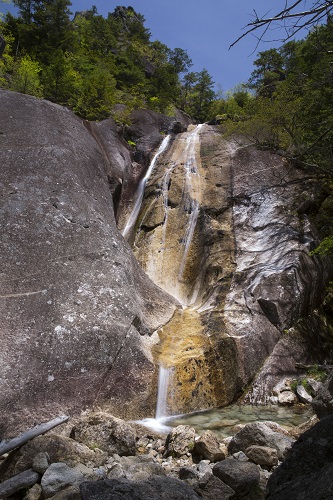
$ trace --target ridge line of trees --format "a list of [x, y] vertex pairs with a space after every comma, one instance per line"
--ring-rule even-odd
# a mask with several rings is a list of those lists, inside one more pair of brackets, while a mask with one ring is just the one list
[[70, 8], [72, 4], [69, 0], [12, 0], [18, 11], [17, 17], [9, 13], [0, 21], [0, 33], [6, 41], [6, 47], [0, 59], [0, 87], [45, 98], [49, 100], [69, 107], [79, 116], [91, 120], [107, 118], [116, 104], [125, 104], [128, 111], [117, 114], [116, 119], [125, 120], [132, 109], [144, 107], [168, 114], [172, 113], [176, 105], [199, 121], [207, 120], [210, 104], [215, 96], [212, 79], [205, 68], [200, 72], [189, 72], [192, 62], [186, 51], [180, 48], [170, 49], [159, 41], [151, 42], [149, 30], [144, 26], [145, 18], [131, 7], [118, 7], [105, 18], [98, 14], [95, 5], [89, 10], [76, 13], [73, 20]]

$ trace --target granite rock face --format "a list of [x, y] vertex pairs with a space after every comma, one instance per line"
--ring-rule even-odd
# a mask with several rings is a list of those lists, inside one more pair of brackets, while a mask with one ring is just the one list
[[[0, 90], [1, 239], [0, 294], [1, 328], [0, 377], [1, 435], [8, 433], [15, 427], [16, 433], [23, 421], [25, 427], [60, 413], [78, 411], [95, 403], [102, 407], [105, 402], [115, 416], [138, 417], [152, 413], [155, 403], [155, 368], [149, 348], [149, 335], [172, 315], [176, 301], [156, 287], [142, 271], [136, 262], [129, 247], [116, 228], [113, 194], [110, 179], [125, 175], [130, 166], [130, 156], [111, 121], [95, 126], [94, 131], [65, 108], [25, 95]], [[118, 156], [111, 154], [118, 147]]]

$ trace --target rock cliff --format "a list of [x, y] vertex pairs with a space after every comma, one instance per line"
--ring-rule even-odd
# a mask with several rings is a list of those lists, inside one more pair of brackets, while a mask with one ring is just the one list
[[[190, 121], [181, 114], [171, 119], [149, 111], [134, 112], [131, 125], [120, 130], [111, 119], [98, 123], [83, 122], [65, 108], [24, 95], [0, 90], [1, 239], [0, 298], [1, 309], [0, 398], [2, 435], [62, 412], [76, 413], [86, 408], [106, 409], [118, 417], [137, 418], [154, 414], [158, 363], [172, 368], [172, 389], [168, 403], [170, 411], [187, 411], [231, 403], [257, 375], [249, 400], [263, 403], [279, 376], [294, 371], [294, 361], [317, 362], [331, 357], [330, 336], [318, 336], [313, 319], [310, 328], [304, 318], [319, 305], [330, 273], [329, 264], [308, 255], [316, 243], [316, 233], [308, 216], [300, 208], [315, 192], [315, 183], [303, 172], [290, 167], [281, 157], [253, 149], [243, 140], [226, 141], [215, 126], [188, 127]], [[121, 234], [135, 203], [138, 187], [157, 148], [168, 133], [168, 146], [159, 156], [145, 190], [141, 211], [126, 241]], [[300, 316], [304, 323], [292, 330]]]
[[87, 124], [62, 107], [24, 95], [0, 90], [1, 239], [0, 294], [1, 319], [0, 380], [1, 435], [17, 430], [24, 420], [24, 427], [63, 412], [73, 413], [94, 405], [102, 407], [105, 403], [116, 415], [138, 417], [153, 413], [156, 399], [156, 370], [150, 351], [149, 334], [169, 319], [176, 306], [176, 301], [153, 284], [138, 266], [128, 245], [117, 230], [114, 213], [114, 187], [122, 183], [122, 177], [130, 176], [132, 166], [129, 149], [120, 137], [112, 120], [97, 124]]

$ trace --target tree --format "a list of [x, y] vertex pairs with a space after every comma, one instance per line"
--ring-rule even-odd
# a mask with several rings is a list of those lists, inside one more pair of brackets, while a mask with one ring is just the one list
[[177, 74], [184, 73], [188, 72], [189, 68], [193, 65], [192, 61], [187, 52], [187, 51], [180, 48], [175, 48], [174, 50], [170, 52], [169, 59], [169, 61], [172, 65], [174, 69]]
[[211, 77], [206, 69], [204, 69], [198, 73], [197, 82], [194, 88], [195, 97], [193, 98], [194, 104], [193, 114], [199, 121], [204, 121], [208, 116], [210, 105], [214, 98], [215, 94], [213, 87], [214, 83]]
[[39, 74], [41, 70], [40, 65], [35, 61], [31, 60], [30, 56], [24, 56], [17, 64], [11, 79], [10, 89], [21, 93], [33, 95], [37, 97], [43, 97], [41, 82], [40, 81]]
[[253, 71], [250, 79], [250, 83], [253, 88], [255, 88], [260, 95], [264, 95], [271, 97], [276, 88], [278, 82], [284, 80], [285, 76], [283, 67], [284, 59], [278, 50], [273, 48], [263, 52], [259, 52], [259, 56], [253, 63], [257, 69]]

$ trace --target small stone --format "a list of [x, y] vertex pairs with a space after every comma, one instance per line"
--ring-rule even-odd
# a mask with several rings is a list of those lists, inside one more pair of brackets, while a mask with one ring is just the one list
[[47, 452], [39, 452], [33, 459], [32, 468], [37, 472], [43, 474], [48, 469], [49, 465], [49, 460], [50, 458]]
[[296, 403], [297, 403], [297, 396], [291, 391], [286, 390], [278, 394], [278, 403], [281, 405], [292, 405]]
[[33, 487], [28, 490], [23, 500], [40, 500], [42, 497], [42, 489], [40, 485], [39, 484], [35, 484]]
[[241, 461], [247, 462], [248, 460], [247, 456], [246, 455], [243, 451], [238, 451], [240, 452], [237, 452], [232, 455], [233, 457], [234, 458]]

